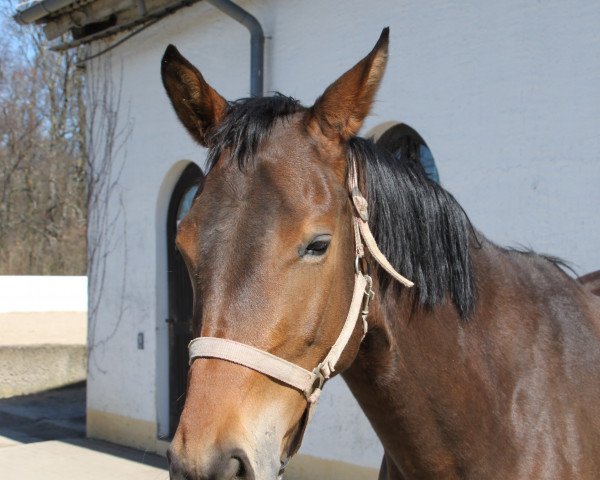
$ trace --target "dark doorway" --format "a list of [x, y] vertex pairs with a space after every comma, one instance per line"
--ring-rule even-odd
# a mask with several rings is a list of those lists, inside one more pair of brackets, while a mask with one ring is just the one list
[[169, 311], [169, 372], [170, 404], [169, 410], [170, 420], [170, 435], [173, 436], [178, 425], [185, 398], [188, 368], [188, 354], [187, 347], [192, 337], [193, 292], [186, 266], [182, 257], [175, 244], [175, 240], [178, 224], [190, 208], [197, 191], [202, 185], [204, 178], [202, 171], [197, 165], [190, 163], [183, 172], [174, 189], [170, 200], [167, 221]]

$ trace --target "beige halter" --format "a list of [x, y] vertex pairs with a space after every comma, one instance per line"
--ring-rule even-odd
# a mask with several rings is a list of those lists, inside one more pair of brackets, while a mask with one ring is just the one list
[[371, 276], [360, 271], [360, 263], [364, 255], [363, 240], [373, 259], [395, 279], [407, 287], [412, 287], [414, 283], [397, 273], [379, 249], [368, 226], [368, 204], [358, 187], [356, 164], [353, 164], [353, 169], [349, 176], [348, 185], [355, 209], [353, 219], [356, 253], [354, 290], [348, 314], [340, 334], [325, 358], [311, 371], [305, 369], [284, 359], [267, 352], [245, 344], [223, 338], [201, 337], [192, 340], [189, 345], [189, 365], [197, 358], [217, 358], [241, 365], [280, 381], [303, 393], [308, 403], [308, 409], [295, 451], [299, 447], [305, 429], [312, 416], [324, 384], [335, 371], [335, 367], [353, 332], [360, 316], [363, 324], [363, 339], [368, 329], [367, 318], [370, 302], [374, 295]]

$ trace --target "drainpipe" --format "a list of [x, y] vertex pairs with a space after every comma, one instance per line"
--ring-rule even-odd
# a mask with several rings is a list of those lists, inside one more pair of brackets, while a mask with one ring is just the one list
[[242, 24], [249, 30], [251, 37], [250, 95], [258, 97], [263, 96], [264, 44], [264, 35], [262, 27], [256, 18], [246, 11], [234, 3], [229, 0], [206, 0], [227, 15]]

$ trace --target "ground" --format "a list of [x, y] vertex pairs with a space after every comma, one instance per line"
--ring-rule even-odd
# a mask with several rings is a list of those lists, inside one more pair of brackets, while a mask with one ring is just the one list
[[9, 398], [0, 400], [0, 471], [3, 479], [36, 480], [67, 480], [76, 479], [97, 480], [109, 478], [115, 480], [136, 478], [136, 480], [165, 480], [168, 476], [165, 458], [100, 441], [85, 439], [85, 382], [75, 385], [36, 394]]

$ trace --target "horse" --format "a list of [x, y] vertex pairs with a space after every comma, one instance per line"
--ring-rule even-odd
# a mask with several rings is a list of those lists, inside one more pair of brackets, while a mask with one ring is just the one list
[[197, 142], [208, 149], [209, 172], [186, 217], [179, 224], [176, 243], [186, 261], [194, 293], [194, 336], [184, 409], [167, 455], [171, 479], [280, 479], [288, 460], [297, 450], [318, 395], [329, 377], [341, 374], [385, 448], [379, 480], [405, 479], [600, 478], [600, 300], [568, 275], [554, 258], [497, 246], [472, 226], [465, 212], [450, 193], [424, 175], [412, 162], [399, 162], [389, 153], [357, 135], [373, 103], [388, 60], [389, 29], [385, 29], [371, 52], [329, 86], [310, 108], [283, 94], [227, 102], [171, 44], [165, 51], [161, 65], [162, 81], [179, 120]]

